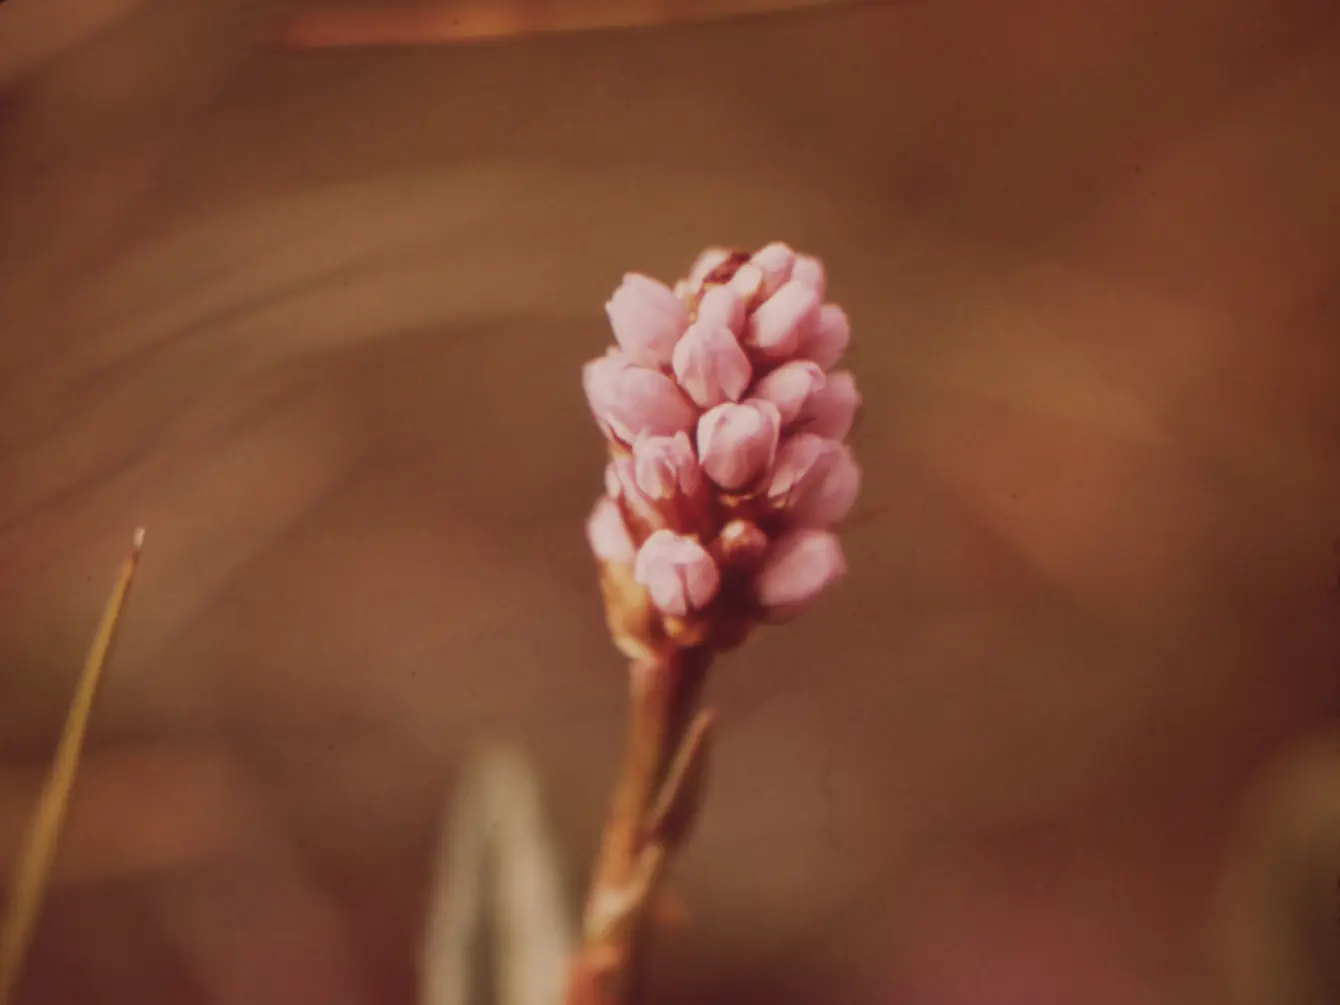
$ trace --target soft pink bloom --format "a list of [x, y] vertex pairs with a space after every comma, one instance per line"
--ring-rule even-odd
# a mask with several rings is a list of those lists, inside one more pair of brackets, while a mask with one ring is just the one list
[[[817, 477], [801, 478], [791, 496], [790, 517], [799, 526], [827, 527], [839, 523], [849, 514], [859, 494], [862, 478], [861, 471], [850, 448], [844, 444], [838, 444], [837, 449], [823, 465]], [[779, 468], [782, 461], [779, 451]]]
[[823, 264], [815, 257], [801, 254], [797, 256], [791, 274], [790, 278], [796, 281], [804, 283], [814, 288], [822, 300], [826, 292], [826, 274]]
[[801, 341], [798, 348], [799, 355], [814, 361], [827, 371], [846, 353], [850, 338], [850, 321], [844, 309], [835, 304], [824, 304], [820, 310], [815, 327]]
[[750, 305], [763, 295], [764, 287], [764, 275], [761, 269], [752, 264], [744, 264], [734, 274], [727, 285], [746, 305]]
[[703, 487], [703, 476], [689, 436], [683, 431], [671, 437], [659, 436], [641, 436], [634, 442], [632, 462], [637, 486], [648, 498], [658, 501], [669, 501], [679, 498], [694, 498], [701, 492]]
[[807, 432], [802, 432], [788, 436], [779, 447], [766, 492], [768, 499], [777, 509], [792, 511], [799, 501], [816, 492], [837, 461], [842, 449], [842, 443]]
[[840, 542], [832, 532], [814, 529], [800, 529], [787, 534], [778, 540], [768, 554], [754, 582], [755, 598], [776, 617], [786, 617], [799, 613], [827, 588], [846, 574], [847, 567]]
[[648, 537], [637, 554], [634, 573], [636, 581], [646, 588], [653, 604], [665, 614], [681, 618], [708, 605], [716, 595], [720, 581], [719, 571], [714, 560], [694, 538], [678, 535], [668, 530], [658, 530]]
[[849, 447], [839, 442], [809, 433], [799, 433], [785, 439], [779, 449], [767, 491], [768, 500], [777, 508], [784, 511], [795, 524], [806, 526], [830, 526], [845, 518], [855, 503], [861, 484], [861, 472]]
[[600, 561], [627, 564], [633, 564], [636, 554], [636, 548], [616, 502], [608, 497], [600, 497], [586, 523], [586, 534], [592, 551]]
[[680, 386], [697, 405], [708, 409], [726, 401], [738, 401], [752, 380], [752, 368], [735, 335], [729, 328], [700, 319], [692, 325], [676, 347], [673, 356], [673, 369]]
[[773, 242], [761, 249], [752, 256], [750, 263], [759, 269], [763, 277], [763, 290], [765, 296], [770, 296], [784, 283], [791, 278], [793, 267], [796, 261], [796, 253], [783, 242]]
[[844, 439], [850, 431], [856, 414], [862, 403], [862, 398], [856, 387], [853, 375], [848, 371], [835, 371], [827, 374], [825, 385], [808, 398], [796, 422], [796, 428], [837, 440]]
[[782, 365], [769, 373], [758, 382], [753, 392], [753, 397], [773, 402], [778, 408], [784, 427], [797, 419], [811, 395], [822, 389], [825, 383], [825, 375], [820, 365], [807, 359], [796, 359]]
[[635, 365], [619, 352], [613, 351], [605, 356], [589, 362], [583, 367], [583, 386], [592, 411], [598, 421], [615, 437], [630, 445], [640, 434], [669, 435], [692, 428], [699, 413], [670, 377], [660, 371]]
[[696, 322], [703, 325], [711, 325], [729, 328], [734, 333], [739, 334], [743, 327], [745, 316], [745, 306], [738, 293], [728, 286], [712, 286], [702, 295], [697, 308]]
[[709, 410], [700, 418], [697, 429], [698, 454], [702, 468], [711, 480], [726, 491], [739, 491], [747, 488], [765, 474], [772, 465], [780, 437], [781, 417], [777, 407], [770, 402], [750, 399], [740, 404], [726, 403]]
[[802, 340], [808, 338], [817, 324], [821, 305], [819, 295], [812, 286], [792, 280], [782, 285], [779, 290], [760, 305], [749, 318], [745, 342], [766, 358], [777, 360], [789, 358], [795, 354]]
[[669, 362], [675, 345], [690, 322], [684, 305], [668, 287], [644, 274], [628, 273], [605, 307], [617, 343], [631, 361], [644, 366], [664, 365]]
[[704, 494], [705, 482], [688, 434], [681, 432], [672, 437], [641, 436], [634, 443], [631, 457], [615, 458], [606, 468], [606, 493], [612, 498], [622, 501], [631, 519], [640, 527], [654, 529], [679, 529], [699, 515], [706, 500]]
[[718, 537], [717, 546], [723, 561], [732, 565], [748, 567], [752, 566], [760, 560], [767, 549], [768, 541], [766, 534], [752, 521], [741, 519], [729, 521], [722, 529]]

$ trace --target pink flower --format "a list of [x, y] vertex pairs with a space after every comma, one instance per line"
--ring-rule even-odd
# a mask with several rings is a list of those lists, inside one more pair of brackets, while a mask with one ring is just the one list
[[819, 295], [811, 285], [792, 280], [785, 283], [755, 310], [748, 320], [745, 342], [767, 359], [778, 360], [789, 358], [795, 354], [802, 340], [808, 337], [817, 324], [821, 305]]
[[769, 500], [779, 509], [791, 510], [801, 498], [815, 490], [835, 464], [842, 447], [839, 442], [807, 432], [787, 436], [779, 448], [766, 493]]
[[642, 436], [634, 443], [632, 460], [637, 487], [650, 499], [663, 502], [683, 498], [695, 498], [703, 489], [703, 476], [689, 436], [684, 431], [671, 436]]
[[840, 542], [832, 532], [814, 529], [799, 529], [779, 539], [767, 555], [754, 583], [754, 593], [758, 602], [775, 618], [786, 618], [799, 613], [812, 602], [826, 589], [846, 575], [847, 567]]
[[824, 267], [818, 258], [807, 255], [798, 255], [795, 261], [790, 278], [796, 281], [804, 283], [814, 288], [822, 301], [826, 291], [826, 275]]
[[791, 278], [793, 268], [797, 257], [794, 251], [782, 242], [773, 242], [761, 249], [752, 256], [750, 263], [759, 269], [763, 278], [762, 288], [765, 296], [770, 296]]
[[764, 295], [764, 273], [758, 266], [747, 263], [739, 267], [729, 281], [728, 286], [746, 305], [752, 304], [759, 298]]
[[832, 526], [844, 520], [850, 512], [859, 494], [862, 480], [861, 470], [850, 447], [840, 444], [836, 455], [819, 479], [810, 483], [805, 490], [796, 494], [790, 512], [792, 518], [798, 525], [823, 527]]
[[826, 526], [839, 522], [849, 513], [859, 493], [862, 475], [850, 449], [841, 443], [809, 433], [798, 433], [786, 439], [779, 449], [766, 494], [774, 506], [786, 512], [797, 525]]
[[752, 395], [759, 399], [770, 401], [776, 405], [780, 413], [783, 426], [787, 426], [797, 419], [810, 396], [822, 389], [825, 383], [825, 375], [819, 364], [806, 359], [798, 359], [787, 362], [760, 379]]
[[797, 419], [795, 428], [836, 440], [843, 440], [850, 431], [856, 414], [862, 403], [862, 398], [856, 387], [854, 378], [849, 371], [837, 371], [828, 373], [824, 386], [809, 396]]
[[800, 342], [798, 349], [800, 355], [812, 360], [827, 371], [845, 354], [850, 340], [850, 321], [844, 309], [835, 304], [824, 304], [820, 310], [815, 327]]
[[608, 497], [600, 497], [586, 523], [586, 532], [589, 544], [598, 561], [632, 565], [636, 555], [636, 548], [616, 502]]
[[673, 369], [681, 387], [695, 403], [704, 408], [710, 408], [726, 401], [738, 401], [752, 379], [752, 368], [736, 337], [729, 328], [700, 319], [692, 325], [676, 347], [673, 356]]
[[669, 362], [675, 345], [690, 322], [684, 305], [668, 287], [644, 275], [629, 272], [606, 306], [606, 311], [617, 342], [625, 354], [632, 362], [645, 366], [665, 365]]
[[669, 435], [692, 428], [699, 413], [684, 396], [671, 378], [659, 371], [635, 365], [619, 352], [612, 351], [605, 356], [589, 362], [583, 367], [583, 385], [593, 414], [609, 433], [625, 443], [631, 444], [640, 434]]
[[695, 539], [679, 535], [667, 530], [659, 530], [648, 537], [637, 554], [634, 574], [637, 582], [646, 588], [654, 605], [665, 614], [682, 618], [706, 606], [716, 595], [720, 582], [719, 571], [714, 560]]
[[770, 402], [750, 399], [740, 404], [727, 403], [719, 405], [703, 414], [698, 423], [697, 432], [698, 455], [703, 470], [715, 484], [728, 491], [739, 491], [747, 488], [765, 474], [772, 465], [780, 436], [781, 418], [777, 407]]
[[712, 286], [702, 295], [697, 308], [696, 323], [726, 327], [734, 334], [738, 335], [743, 327], [745, 316], [745, 305], [736, 291], [727, 286]]

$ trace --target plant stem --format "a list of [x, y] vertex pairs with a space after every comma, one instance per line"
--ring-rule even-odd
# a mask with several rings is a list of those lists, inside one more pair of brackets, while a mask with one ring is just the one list
[[645, 848], [648, 811], [656, 799], [671, 763], [699, 707], [711, 654], [701, 650], [686, 650], [655, 661], [635, 662], [630, 669], [630, 712], [625, 754], [595, 865], [585, 911], [583, 941], [572, 962], [566, 1005], [631, 1005], [640, 998], [640, 978], [646, 953], [647, 921], [663, 866], [673, 848]]

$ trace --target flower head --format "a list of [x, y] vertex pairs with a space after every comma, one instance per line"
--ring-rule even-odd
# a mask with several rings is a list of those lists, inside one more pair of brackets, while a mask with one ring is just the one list
[[848, 515], [860, 490], [861, 473], [846, 439], [862, 401], [850, 371], [832, 371], [850, 341], [850, 320], [842, 307], [824, 302], [828, 280], [821, 261], [775, 241], [752, 253], [713, 248], [703, 252], [673, 290], [646, 276], [627, 274], [606, 307], [617, 346], [584, 367], [583, 382], [589, 405], [610, 446], [604, 493], [587, 522], [587, 536], [600, 568], [608, 622], [620, 648], [633, 655], [699, 645], [723, 648], [739, 643], [756, 623], [793, 616], [844, 575], [847, 566], [833, 528]]

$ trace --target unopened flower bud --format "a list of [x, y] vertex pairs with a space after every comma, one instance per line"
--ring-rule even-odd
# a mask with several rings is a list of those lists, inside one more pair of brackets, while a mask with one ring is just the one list
[[754, 582], [755, 598], [773, 618], [786, 618], [798, 614], [831, 585], [842, 578], [848, 570], [839, 539], [831, 532], [814, 529], [799, 529], [780, 538], [769, 551]]
[[826, 370], [830, 369], [846, 352], [850, 339], [850, 321], [844, 309], [835, 304], [824, 304], [820, 309], [815, 327], [801, 340], [797, 350], [800, 355], [813, 361]]
[[720, 574], [715, 562], [695, 539], [661, 529], [649, 536], [636, 555], [635, 580], [646, 589], [654, 605], [665, 614], [681, 618], [708, 605], [715, 598], [720, 582]]
[[593, 415], [609, 433], [629, 445], [641, 434], [669, 435], [692, 428], [699, 413], [671, 378], [659, 371], [635, 365], [623, 354], [613, 351], [605, 356], [588, 362], [583, 368], [583, 384]]
[[776, 453], [781, 427], [780, 413], [772, 402], [751, 400], [738, 404], [726, 403], [709, 410], [699, 420], [697, 431], [698, 453], [702, 469], [715, 484], [728, 491], [742, 491], [764, 476], [771, 466]]
[[759, 399], [770, 401], [777, 406], [784, 428], [797, 420], [809, 398], [825, 385], [825, 375], [819, 364], [806, 359], [796, 359], [783, 364], [762, 378], [755, 387], [753, 396]]
[[[797, 526], [832, 527], [847, 517], [858, 497], [861, 484], [861, 471], [850, 448], [844, 444], [836, 444], [837, 449], [815, 477], [802, 478], [791, 495], [789, 516]], [[779, 451], [779, 466], [782, 457]]]
[[617, 343], [631, 362], [644, 366], [668, 365], [676, 343], [689, 325], [687, 309], [670, 289], [654, 279], [640, 274], [628, 273], [605, 307]]
[[691, 326], [675, 348], [673, 356], [673, 368], [680, 387], [700, 407], [709, 408], [727, 401], [737, 401], [747, 388], [752, 377], [752, 368], [734, 333], [728, 327], [701, 319]]
[[782, 285], [777, 292], [760, 304], [748, 320], [745, 342], [765, 358], [775, 360], [788, 359], [795, 354], [803, 338], [807, 338], [818, 322], [821, 304], [818, 293], [810, 285], [792, 280]]
[[745, 316], [745, 305], [735, 290], [728, 286], [711, 286], [702, 296], [697, 307], [696, 321], [704, 325], [725, 327], [738, 336], [743, 327]]
[[851, 429], [856, 414], [862, 403], [862, 398], [856, 387], [854, 377], [846, 370], [827, 373], [825, 385], [809, 397], [795, 423], [795, 428], [837, 440], [845, 439]]
[[634, 445], [632, 458], [637, 485], [651, 500], [662, 501], [695, 497], [701, 492], [703, 485], [702, 473], [688, 433], [680, 432], [671, 437], [659, 436], [640, 436]]

